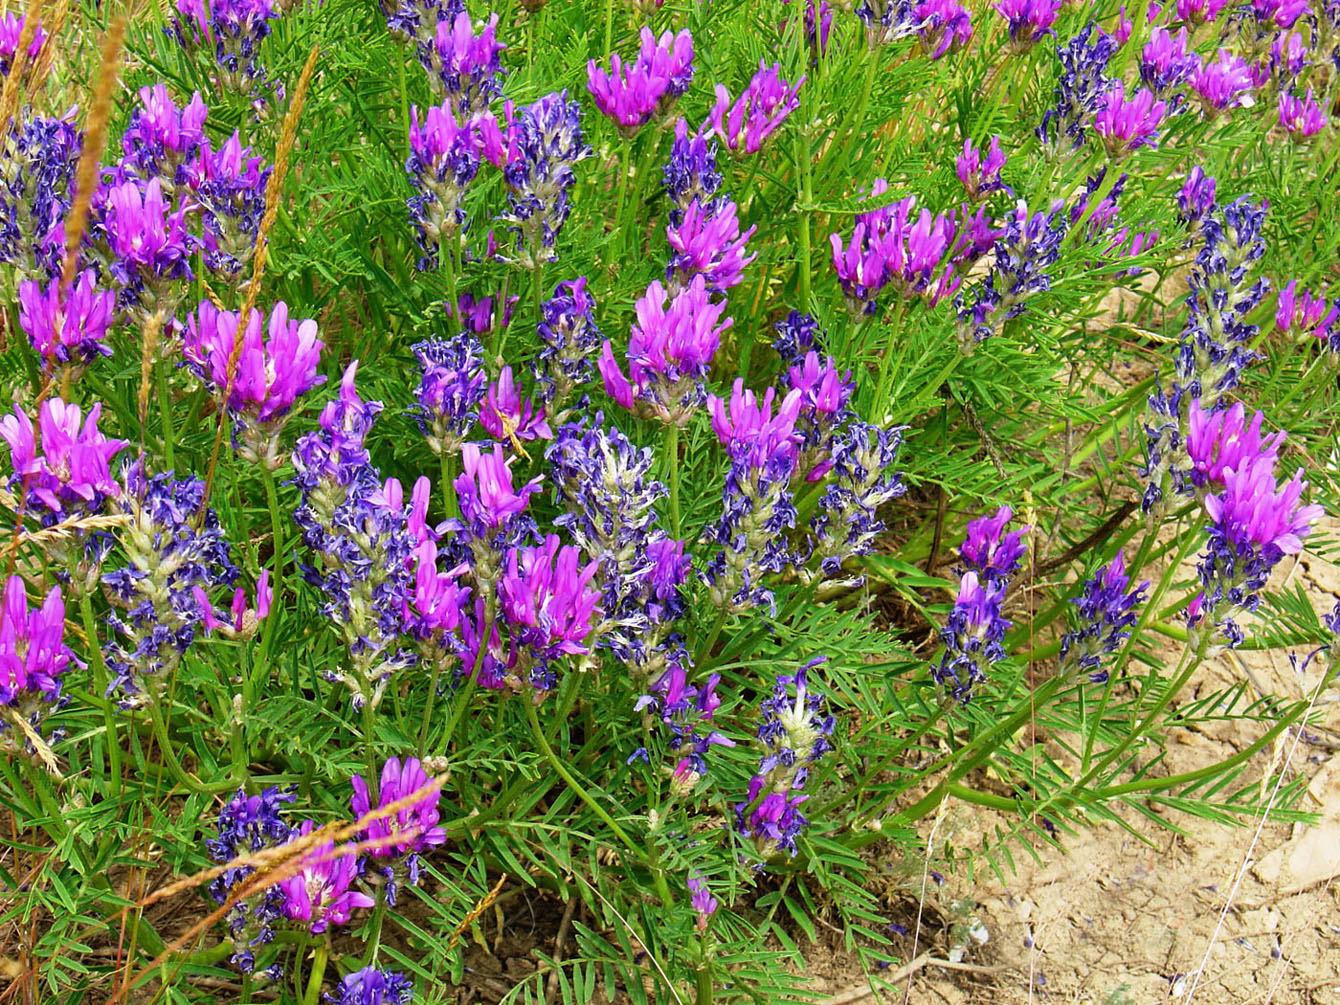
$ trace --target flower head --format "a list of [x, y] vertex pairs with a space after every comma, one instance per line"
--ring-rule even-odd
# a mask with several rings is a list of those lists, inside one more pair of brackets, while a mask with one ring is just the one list
[[562, 545], [557, 535], [548, 535], [540, 546], [512, 549], [507, 556], [505, 569], [499, 584], [500, 611], [508, 627], [514, 658], [530, 670], [530, 683], [546, 691], [554, 686], [553, 663], [563, 655], [580, 655], [589, 651], [586, 641], [591, 632], [600, 594], [591, 584], [599, 566], [595, 561], [581, 566], [576, 547]]
[[1326, 341], [1332, 350], [1340, 351], [1340, 299], [1329, 302], [1324, 292], [1315, 295], [1307, 289], [1298, 289], [1298, 280], [1291, 280], [1280, 293], [1276, 315], [1276, 326], [1281, 331], [1312, 335]]
[[1330, 121], [1319, 103], [1314, 98], [1310, 87], [1305, 96], [1301, 97], [1282, 91], [1278, 98], [1279, 123], [1294, 139], [1308, 139], [1320, 133]]
[[594, 357], [599, 351], [603, 339], [594, 319], [595, 302], [587, 288], [587, 279], [583, 276], [575, 280], [562, 282], [555, 287], [553, 296], [541, 305], [541, 320], [536, 330], [542, 345], [536, 365], [536, 376], [539, 383], [541, 400], [560, 404], [566, 401], [576, 387], [590, 380], [595, 374]]
[[18, 576], [10, 576], [6, 582], [0, 616], [0, 746], [7, 756], [28, 751], [33, 744], [28, 735], [41, 735], [42, 719], [47, 711], [60, 703], [63, 676], [71, 661], [77, 661], [64, 641], [65, 606], [59, 585], [49, 591], [38, 609], [30, 610], [24, 580]]
[[1127, 100], [1124, 85], [1119, 80], [1103, 99], [1103, 104], [1094, 117], [1094, 129], [1112, 156], [1126, 155], [1142, 146], [1155, 144], [1158, 127], [1167, 110], [1167, 103], [1156, 99], [1151, 91], [1142, 88]]
[[535, 409], [529, 399], [523, 399], [516, 386], [510, 366], [505, 366], [500, 373], [498, 381], [488, 387], [484, 403], [480, 407], [480, 424], [489, 435], [500, 441], [522, 440], [529, 441], [537, 438], [552, 439], [554, 434], [546, 421], [544, 408]]
[[420, 57], [435, 84], [461, 114], [468, 116], [485, 110], [492, 99], [501, 93], [502, 69], [500, 55], [505, 46], [497, 40], [498, 15], [494, 14], [479, 30], [478, 35], [468, 12], [461, 8], [452, 16], [448, 15], [437, 22], [435, 35], [430, 45], [420, 48]]
[[1245, 409], [1240, 401], [1227, 410], [1205, 411], [1197, 398], [1190, 405], [1186, 450], [1192, 465], [1191, 480], [1198, 487], [1223, 484], [1228, 470], [1241, 470], [1263, 458], [1274, 460], [1285, 437], [1283, 430], [1265, 438], [1260, 432], [1265, 415], [1258, 410], [1249, 424], [1245, 420]]
[[1250, 66], [1238, 56], [1226, 49], [1220, 49], [1217, 59], [1203, 64], [1190, 78], [1191, 87], [1197, 94], [1207, 114], [1212, 115], [1236, 107], [1250, 106], [1253, 102], [1251, 92], [1256, 85]]
[[624, 64], [617, 54], [611, 55], [609, 71], [592, 59], [587, 66], [588, 88], [601, 112], [614, 121], [625, 135], [631, 135], [654, 116], [665, 112], [673, 100], [686, 91], [693, 76], [693, 42], [689, 31], [681, 30], [677, 35], [667, 31], [658, 40], [649, 27], [643, 27], [640, 54], [632, 64]]
[[1136, 609], [1143, 600], [1150, 582], [1143, 581], [1131, 591], [1123, 556], [1119, 553], [1112, 562], [1098, 570], [1083, 586], [1080, 595], [1070, 600], [1077, 608], [1079, 626], [1064, 635], [1061, 642], [1061, 664], [1089, 674], [1090, 682], [1101, 683], [1107, 681], [1108, 673], [1103, 667], [1104, 656], [1116, 652], [1128, 637], [1138, 620]]
[[986, 151], [974, 145], [971, 138], [965, 139], [962, 152], [956, 159], [955, 163], [957, 175], [971, 199], [978, 199], [993, 191], [1007, 188], [1001, 180], [1000, 173], [1006, 162], [1006, 157], [1000, 146], [1000, 137], [993, 135]]
[[[375, 907], [375, 900], [363, 893], [350, 888], [359, 873], [357, 856], [351, 849], [336, 853], [333, 840], [316, 843], [304, 858], [298, 873], [277, 884], [285, 896], [283, 910], [286, 917], [304, 922], [311, 934], [321, 934], [331, 927], [348, 923], [353, 909]], [[315, 825], [308, 819], [299, 830], [299, 835], [305, 837], [313, 831]]]
[[726, 147], [736, 154], [756, 154], [767, 139], [799, 105], [798, 91], [805, 80], [804, 76], [793, 86], [780, 76], [780, 64], [769, 67], [761, 60], [759, 69], [746, 89], [732, 102], [725, 85], [716, 85], [716, 102], [702, 128], [704, 132], [710, 128]]
[[1017, 49], [1025, 49], [1049, 35], [1062, 6], [1062, 0], [999, 0], [992, 7], [1007, 23], [1012, 46]]
[[444, 340], [431, 340], [418, 343], [412, 347], [421, 369], [420, 381], [416, 390], [416, 419], [435, 453], [455, 453], [473, 426], [487, 391], [487, 377], [483, 364], [484, 350], [478, 336], [468, 330], [462, 330], [458, 335]]
[[90, 269], [81, 272], [73, 284], [64, 289], [60, 279], [54, 279], [44, 288], [38, 281], [26, 280], [18, 283], [20, 326], [49, 367], [57, 363], [84, 363], [112, 353], [105, 339], [113, 320], [116, 294], [109, 290], [99, 290], [95, 284], [95, 272]]
[[407, 1005], [413, 998], [413, 982], [407, 975], [391, 971], [378, 970], [372, 967], [366, 967], [343, 977], [337, 987], [335, 995], [325, 995], [325, 1000], [333, 1005]]
[[[417, 758], [408, 758], [402, 763], [398, 757], [386, 759], [380, 778], [378, 810], [420, 794], [409, 806], [403, 806], [390, 816], [370, 821], [359, 835], [359, 841], [373, 843], [369, 853], [374, 861], [406, 859], [410, 885], [416, 885], [419, 877], [418, 855], [429, 848], [446, 842], [445, 832], [439, 824], [440, 783], [426, 774]], [[360, 821], [374, 810], [365, 780], [357, 774], [351, 778], [351, 809]], [[387, 865], [385, 870], [388, 875], [388, 903], [395, 904], [394, 871]]]
[[1008, 533], [1003, 532], [1014, 514], [1010, 506], [1001, 506], [994, 516], [977, 518], [968, 524], [966, 537], [960, 549], [960, 558], [968, 569], [979, 574], [986, 583], [1006, 583], [1017, 570], [1022, 559], [1027, 553], [1027, 545], [1023, 540], [1031, 528], [1027, 526]]
[[932, 674], [941, 685], [947, 687], [954, 698], [965, 704], [970, 700], [973, 688], [988, 679], [987, 672], [993, 664], [1004, 659], [1006, 654], [1002, 642], [1011, 622], [1002, 616], [1001, 610], [1004, 598], [1004, 582], [980, 581], [977, 572], [969, 571], [963, 575], [953, 610], [940, 634], [946, 650], [939, 664], [932, 668]]
[[10, 447], [13, 472], [10, 481], [12, 487], [26, 486], [30, 504], [42, 507], [54, 514], [79, 513], [92, 514], [100, 511], [105, 500], [120, 495], [120, 487], [110, 473], [110, 460], [127, 445], [126, 441], [106, 438], [97, 428], [102, 403], [95, 403], [85, 417], [78, 406], [56, 398], [49, 398], [41, 405], [37, 436], [28, 415], [16, 406], [13, 414], [0, 419], [0, 435]]

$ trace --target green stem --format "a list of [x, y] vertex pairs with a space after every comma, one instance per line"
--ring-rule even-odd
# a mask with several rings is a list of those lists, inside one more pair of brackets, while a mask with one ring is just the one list
[[529, 695], [523, 695], [522, 701], [525, 706], [527, 718], [533, 735], [543, 755], [550, 766], [564, 781], [567, 786], [586, 804], [615, 836], [638, 858], [644, 858], [645, 854], [629, 837], [613, 818], [575, 778], [553, 751], [540, 726], [535, 705]]
[[603, 52], [608, 55], [611, 51], [612, 45], [612, 28], [613, 22], [614, 0], [606, 0], [605, 9], [603, 47]]
[[623, 225], [623, 215], [626, 202], [630, 178], [632, 172], [631, 151], [631, 139], [627, 137], [622, 137], [619, 164], [620, 172], [616, 208], [614, 219], [619, 232], [615, 235], [616, 245], [616, 251], [623, 251], [625, 231]]
[[697, 968], [696, 981], [696, 996], [695, 1001], [696, 1005], [712, 1005], [714, 998], [714, 987], [712, 967], [709, 962], [705, 962]]
[[442, 669], [441, 659], [434, 660], [434, 666], [430, 681], [430, 686], [420, 727], [417, 752], [421, 760], [425, 755], [429, 731], [434, 709], [438, 685]]
[[402, 129], [406, 146], [406, 155], [410, 154], [409, 139], [411, 125], [406, 68], [404, 58], [397, 59], [398, 67], [398, 80]]
[[[812, 166], [808, 115], [796, 131], [796, 146], [800, 180], [797, 233], [799, 293], [802, 311], [810, 312], [811, 278], [811, 207], [813, 203]], [[806, 91], [802, 97], [802, 115], [805, 111], [810, 92]]]
[[372, 919], [371, 936], [367, 941], [367, 950], [363, 962], [364, 967], [372, 967], [375, 963], [378, 955], [383, 927], [388, 905], [384, 891], [377, 903]]
[[900, 295], [891, 326], [887, 330], [891, 337], [901, 339], [897, 354], [898, 363], [896, 368], [891, 368], [891, 361], [894, 354], [888, 351], [888, 345], [883, 347], [880, 371], [874, 403], [875, 414], [879, 415], [885, 410], [886, 396], [888, 392], [888, 383], [894, 369], [901, 369], [910, 339], [900, 330], [905, 313], [907, 302], [905, 298]]
[[303, 1000], [303, 1005], [319, 1005], [322, 984], [329, 953], [329, 942], [323, 938], [315, 947], [312, 966]]
[[678, 425], [672, 422], [667, 426], [665, 446], [669, 468], [668, 473], [670, 512], [671, 536], [677, 539], [681, 537], [681, 531], [679, 469], [679, 442], [680, 430]]
[[379, 773], [377, 769], [377, 758], [375, 738], [375, 723], [376, 711], [373, 707], [371, 701], [365, 698], [362, 709], [363, 740], [368, 771], [367, 783], [371, 799], [371, 805], [376, 806], [379, 802]]
[[161, 753], [174, 780], [189, 791], [207, 793], [209, 788], [185, 771], [178, 757], [174, 746], [169, 736], [161, 705], [162, 698], [157, 696], [147, 702], [153, 733]]
[[727, 611], [724, 606], [719, 609], [714, 623], [704, 643], [697, 649], [694, 659], [694, 664], [702, 667], [711, 654], [713, 648], [722, 631], [727, 615]]
[[160, 361], [155, 366], [157, 394], [161, 418], [165, 462], [168, 470], [175, 470], [175, 433], [172, 422], [170, 391], [167, 370], [168, 363]]
[[[109, 683], [92, 610], [91, 596], [84, 591], [80, 598], [80, 608], [89, 661], [93, 671], [93, 681], [98, 697], [105, 697]], [[122, 754], [118, 729], [118, 720], [111, 702], [103, 701], [102, 709], [107, 747], [111, 791], [114, 798], [119, 797], [122, 790]]]
[[439, 455], [440, 476], [445, 519], [458, 516], [458, 505], [454, 487], [452, 457], [444, 448]]
[[[474, 671], [459, 692], [452, 712], [452, 716], [447, 725], [441, 745], [441, 751], [445, 755], [453, 740], [457, 728], [477, 686], [477, 678], [482, 658], [482, 651]], [[492, 635], [492, 627], [490, 623], [488, 635]]]
[[284, 587], [284, 576], [283, 572], [285, 552], [284, 530], [285, 526], [279, 505], [275, 473], [262, 463], [262, 478], [264, 483], [272, 535], [271, 580], [272, 599], [270, 612], [263, 622], [260, 650], [248, 681], [244, 699], [244, 713], [250, 710], [252, 697], [258, 686], [262, 688], [268, 683], [270, 660], [279, 621], [279, 612], [283, 611]]

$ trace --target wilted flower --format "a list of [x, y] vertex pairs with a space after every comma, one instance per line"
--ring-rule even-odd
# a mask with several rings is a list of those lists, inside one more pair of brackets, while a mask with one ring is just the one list
[[940, 632], [946, 650], [938, 664], [932, 666], [931, 671], [937, 682], [948, 689], [953, 698], [965, 704], [971, 699], [973, 687], [988, 680], [988, 672], [992, 665], [1003, 660], [1006, 655], [1002, 642], [1011, 622], [1001, 615], [1005, 587], [1003, 582], [981, 581], [977, 572], [969, 571], [963, 575], [955, 603], [946, 625]]

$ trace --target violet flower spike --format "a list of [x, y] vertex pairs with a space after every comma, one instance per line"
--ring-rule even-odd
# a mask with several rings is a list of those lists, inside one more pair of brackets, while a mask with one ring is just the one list
[[1250, 422], [1246, 422], [1244, 405], [1238, 401], [1230, 409], [1207, 412], [1201, 408], [1200, 399], [1191, 402], [1185, 450], [1193, 468], [1188, 477], [1197, 488], [1221, 487], [1229, 470], [1242, 470], [1263, 460], [1274, 463], [1286, 434], [1281, 430], [1268, 438], [1260, 434], [1265, 415], [1258, 410]]
[[1255, 103], [1252, 92], [1256, 85], [1250, 66], [1238, 56], [1226, 49], [1220, 49], [1217, 60], [1205, 62], [1190, 78], [1191, 86], [1198, 96], [1205, 114], [1210, 117], [1233, 108], [1250, 106]]
[[977, 518], [969, 522], [964, 542], [960, 548], [960, 558], [968, 569], [979, 574], [986, 585], [1006, 584], [1017, 570], [1028, 549], [1023, 539], [1031, 529], [1028, 525], [1005, 534], [1005, 528], [1013, 517], [1013, 510], [1008, 506], [1001, 506], [994, 516]]
[[666, 277], [673, 291], [690, 284], [695, 276], [702, 275], [708, 292], [722, 293], [741, 282], [744, 269], [756, 259], [758, 255], [746, 253], [746, 243], [758, 229], [754, 225], [741, 234], [736, 204], [728, 200], [715, 200], [706, 208], [696, 199], [667, 227], [666, 236], [674, 254], [666, 270]]
[[973, 32], [970, 10], [957, 0], [921, 0], [912, 10], [913, 17], [920, 25], [918, 32], [923, 50], [934, 62], [965, 47], [972, 38]]
[[1007, 22], [1011, 46], [1016, 51], [1024, 51], [1050, 34], [1062, 6], [1062, 0], [999, 0], [992, 7]]
[[497, 40], [498, 15], [494, 14], [477, 32], [468, 12], [463, 9], [438, 21], [433, 41], [419, 50], [420, 59], [429, 73], [431, 81], [462, 116], [469, 116], [486, 111], [490, 102], [501, 93], [502, 66], [499, 53], [507, 47]]
[[695, 926], [699, 932], [706, 932], [710, 923], [710, 919], [719, 906], [718, 900], [710, 894], [705, 880], [700, 876], [690, 876], [685, 883], [690, 893], [690, 903], [697, 916]]
[[323, 996], [332, 1005], [407, 1005], [412, 1001], [414, 992], [412, 979], [398, 972], [378, 970], [372, 967], [365, 967], [343, 977], [337, 986], [335, 994]]
[[[402, 763], [398, 757], [386, 759], [380, 778], [378, 809], [383, 809], [418, 793], [418, 799], [390, 816], [371, 821], [359, 832], [358, 840], [375, 844], [368, 852], [373, 864], [386, 863], [382, 870], [387, 879], [387, 902], [395, 906], [395, 871], [391, 864], [404, 859], [409, 885], [417, 885], [420, 875], [418, 856], [430, 848], [444, 843], [447, 835], [439, 823], [438, 807], [441, 793], [441, 782], [427, 775], [417, 758], [408, 758]], [[361, 821], [373, 811], [366, 781], [356, 773], [350, 780], [352, 789], [351, 808], [355, 818]]]
[[540, 546], [510, 550], [499, 584], [499, 609], [508, 627], [512, 649], [509, 666], [515, 665], [528, 672], [528, 683], [540, 690], [552, 690], [556, 682], [554, 665], [563, 655], [581, 655], [589, 652], [588, 642], [601, 593], [590, 584], [598, 571], [598, 562], [580, 565], [577, 548], [560, 545], [560, 539], [551, 533]]
[[[9, 12], [0, 17], [0, 76], [8, 77], [13, 66], [14, 58], [17, 53], [21, 34], [26, 22], [26, 16], [15, 12]], [[41, 53], [43, 47], [49, 36], [38, 22], [27, 51], [27, 65], [30, 69]]]
[[931, 668], [932, 675], [960, 703], [967, 704], [971, 699], [973, 689], [988, 680], [988, 672], [992, 665], [1005, 659], [1006, 655], [1002, 642], [1011, 622], [1002, 616], [1001, 610], [1004, 598], [1004, 582], [980, 581], [977, 571], [969, 571], [963, 575], [955, 604], [946, 625], [940, 633], [946, 649], [939, 663]]
[[1070, 600], [1078, 609], [1079, 626], [1065, 634], [1061, 641], [1060, 659], [1063, 668], [1088, 675], [1091, 683], [1106, 683], [1110, 672], [1103, 666], [1105, 656], [1115, 653], [1130, 636], [1139, 619], [1136, 610], [1143, 601], [1145, 592], [1150, 585], [1148, 580], [1143, 581], [1131, 591], [1122, 553], [1118, 553], [1111, 563], [1101, 568], [1083, 584], [1080, 595]]
[[703, 132], [711, 130], [729, 150], [738, 155], [757, 153], [771, 134], [799, 107], [798, 91], [807, 79], [803, 76], [793, 86], [781, 77], [779, 63], [769, 67], [761, 59], [759, 69], [746, 89], [732, 102], [728, 90], [721, 84], [716, 85], [716, 102], [702, 128]]

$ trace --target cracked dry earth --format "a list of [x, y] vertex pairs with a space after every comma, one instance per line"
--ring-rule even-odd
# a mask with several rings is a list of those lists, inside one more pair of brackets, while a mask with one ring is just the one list
[[[1247, 783], [1286, 766], [1289, 779], [1302, 776], [1308, 788], [1299, 808], [1319, 816], [1315, 825], [1249, 821], [1237, 828], [1160, 810], [1182, 833], [1166, 829], [1133, 811], [1122, 814], [1128, 828], [1106, 823], [1064, 839], [1064, 852], [1041, 848], [1041, 862], [1016, 854], [1016, 873], [1005, 882], [991, 875], [951, 876], [943, 887], [930, 890], [919, 944], [902, 947], [904, 961], [930, 954], [910, 976], [892, 968], [900, 993], [874, 996], [861, 977], [818, 962], [812, 973], [836, 1005], [899, 1001], [918, 1003], [1093, 1003], [1097, 1005], [1142, 1005], [1148, 1003], [1340, 1005], [1340, 696], [1334, 688], [1318, 700], [1319, 723], [1299, 738], [1295, 730], [1255, 758], [1240, 782]], [[1260, 692], [1310, 698], [1320, 678], [1318, 665], [1298, 674], [1283, 652], [1227, 654], [1202, 666], [1188, 694], [1222, 688], [1246, 676]], [[1246, 747], [1265, 727], [1248, 723], [1216, 723], [1169, 738], [1166, 771], [1192, 771]], [[1340, 594], [1340, 569], [1316, 552], [1333, 554], [1340, 523], [1332, 520], [1312, 539], [1314, 549], [1283, 565], [1273, 586], [1301, 584], [1320, 612], [1328, 611]], [[934, 840], [970, 849], [1004, 817], [962, 804], [944, 814]], [[958, 969], [935, 965], [949, 954], [945, 917], [965, 917], [964, 902], [985, 943], [969, 939]]]

